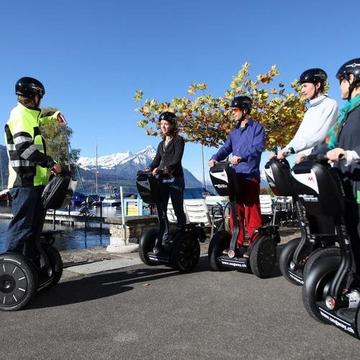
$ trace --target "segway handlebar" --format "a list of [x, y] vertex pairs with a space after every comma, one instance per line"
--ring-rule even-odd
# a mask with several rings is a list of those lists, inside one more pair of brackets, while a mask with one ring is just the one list
[[305, 155], [304, 161], [311, 161], [321, 163], [323, 164], [328, 163], [328, 159], [326, 155], [324, 154], [310, 154], [306, 156]]
[[164, 169], [159, 169], [157, 174], [155, 175], [152, 174], [152, 170], [150, 169], [146, 169], [144, 170], [140, 170], [137, 172], [137, 176], [145, 175], [149, 176], [153, 176], [155, 178], [162, 180], [167, 180], [175, 178]]

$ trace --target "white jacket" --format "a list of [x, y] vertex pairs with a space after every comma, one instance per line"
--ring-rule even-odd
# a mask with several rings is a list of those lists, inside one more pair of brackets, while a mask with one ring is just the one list
[[285, 148], [287, 150], [292, 147], [296, 153], [302, 152], [304, 155], [308, 155], [313, 147], [323, 142], [329, 129], [335, 122], [338, 116], [338, 106], [336, 101], [324, 95], [318, 97], [309, 101], [309, 105], [308, 109], [305, 113], [303, 120], [298, 129], [294, 137]]

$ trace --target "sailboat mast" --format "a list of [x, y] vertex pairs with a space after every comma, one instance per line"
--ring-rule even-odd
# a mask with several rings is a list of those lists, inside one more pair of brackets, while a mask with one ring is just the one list
[[96, 143], [96, 151], [95, 168], [95, 193], [98, 194], [98, 148]]

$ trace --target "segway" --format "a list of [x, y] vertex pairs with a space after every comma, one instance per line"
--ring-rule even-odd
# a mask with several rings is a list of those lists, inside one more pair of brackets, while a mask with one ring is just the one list
[[[48, 234], [42, 235], [39, 233], [36, 238], [36, 248], [40, 255], [39, 264], [36, 264], [31, 260], [18, 253], [8, 252], [0, 255], [0, 310], [7, 311], [19, 310], [25, 307], [37, 292], [51, 287], [57, 284], [62, 276], [63, 264], [59, 252], [53, 245], [54, 238]], [[75, 183], [68, 174], [53, 177], [44, 189], [42, 196], [43, 212], [38, 215], [43, 217], [42, 224], [44, 223], [46, 210], [59, 208], [63, 203], [65, 198], [70, 195], [74, 190]], [[43, 227], [40, 226], [40, 233]]]
[[320, 256], [313, 260], [309, 269], [307, 269], [312, 257], [304, 267], [307, 272], [302, 290], [303, 302], [308, 313], [314, 318], [322, 323], [334, 325], [354, 337], [360, 338], [360, 288], [353, 283], [346, 289], [346, 283], [349, 277], [353, 278], [358, 275], [352, 273], [353, 251], [345, 220], [345, 211], [348, 206], [341, 177], [337, 169], [329, 167], [327, 163], [322, 160], [317, 159], [312, 161], [307, 161], [298, 165], [293, 168], [293, 176], [304, 185], [301, 197], [307, 203], [311, 204], [313, 212], [329, 216], [334, 219], [337, 239], [339, 246], [338, 252], [330, 252], [328, 248], [319, 250]]
[[[273, 225], [264, 226], [258, 229], [251, 246], [244, 244], [238, 246], [237, 239], [240, 225], [236, 216], [234, 216], [234, 228], [232, 234], [228, 231], [224, 230], [217, 232], [210, 241], [208, 252], [208, 257], [211, 270], [218, 271], [229, 269], [251, 272], [262, 279], [271, 276], [274, 270], [276, 262], [276, 248], [280, 240], [277, 226]], [[213, 185], [219, 195], [228, 197], [229, 201], [227, 205], [228, 210], [236, 215], [235, 208], [236, 204], [235, 193], [235, 187], [236, 175], [234, 170], [229, 162], [219, 162], [210, 168], [210, 177]], [[243, 256], [246, 252], [248, 257]]]
[[282, 274], [288, 281], [296, 285], [303, 285], [306, 274], [305, 266], [311, 254], [313, 261], [323, 254], [317, 251], [330, 246], [328, 252], [337, 254], [339, 250], [333, 248], [336, 242], [335, 227], [331, 218], [325, 216], [312, 211], [312, 205], [307, 202], [304, 202], [301, 196], [303, 189], [302, 183], [292, 176], [290, 165], [287, 160], [272, 159], [266, 163], [264, 171], [270, 188], [276, 196], [291, 196], [293, 200], [293, 204], [301, 236], [291, 240], [284, 245], [279, 257], [279, 267]]
[[[159, 234], [159, 229], [151, 229], [143, 233], [139, 242], [139, 256], [143, 263], [150, 266], [159, 265], [165, 265], [182, 272], [189, 272], [193, 270], [199, 262], [200, 252], [200, 248], [199, 241], [204, 243], [206, 236], [203, 227], [191, 223], [180, 229], [176, 229], [169, 234], [169, 242], [161, 247], [161, 252], [154, 252], [154, 246]], [[139, 171], [137, 175], [137, 189], [143, 201], [148, 204], [155, 205], [159, 203], [160, 199], [161, 183], [170, 179], [166, 174], [162, 173], [154, 177], [150, 171]]]

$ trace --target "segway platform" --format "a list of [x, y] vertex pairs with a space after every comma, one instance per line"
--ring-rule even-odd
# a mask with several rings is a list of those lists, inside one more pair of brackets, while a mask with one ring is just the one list
[[163, 264], [167, 265], [168, 263], [169, 265], [169, 259], [170, 259], [169, 255], [160, 253], [158, 254], [153, 253], [155, 252], [150, 252], [146, 254], [149, 260], [160, 265]]
[[324, 302], [315, 303], [317, 304], [320, 315], [323, 317], [324, 321], [332, 324], [348, 334], [353, 336], [360, 339], [360, 337], [358, 326], [359, 309], [353, 308], [355, 309], [349, 309], [343, 308], [333, 311], [328, 309], [323, 303]]
[[248, 258], [238, 257], [230, 257], [227, 255], [222, 255], [218, 257], [218, 259], [219, 263], [223, 266], [228, 268], [244, 270], [242, 269], [248, 269], [249, 267], [249, 260]]
[[290, 268], [287, 271], [287, 275], [297, 283], [300, 285], [303, 285], [304, 283], [303, 277], [303, 273], [302, 269], [292, 270], [291, 268], [292, 264], [290, 264]]

